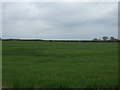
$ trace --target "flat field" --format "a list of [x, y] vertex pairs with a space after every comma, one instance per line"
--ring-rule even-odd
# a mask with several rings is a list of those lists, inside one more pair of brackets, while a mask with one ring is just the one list
[[2, 86], [6, 88], [58, 88], [103, 88], [114, 88], [118, 86], [118, 43], [116, 42], [50, 42], [30, 41], [3, 41], [2, 44], [2, 76]]

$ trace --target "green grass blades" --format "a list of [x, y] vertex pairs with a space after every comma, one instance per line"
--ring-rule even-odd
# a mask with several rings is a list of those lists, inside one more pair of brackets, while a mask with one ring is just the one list
[[30, 41], [3, 41], [2, 56], [3, 59], [2, 64], [2, 68], [3, 78], [2, 76], [3, 82], [3, 87], [14, 88], [114, 88], [118, 87], [118, 43], [116, 42], [64, 42], [50, 42]]

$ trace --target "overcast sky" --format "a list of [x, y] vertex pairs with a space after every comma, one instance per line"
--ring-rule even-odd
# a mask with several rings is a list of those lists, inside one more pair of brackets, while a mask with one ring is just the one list
[[41, 2], [37, 3], [33, 2], [26, 2], [28, 3], [22, 2], [16, 3], [9, 2], [5, 2], [1, 5], [3, 5], [3, 11], [2, 16], [3, 14], [2, 20], [3, 18], [2, 27], [2, 38], [28, 38], [47, 39], [87, 39], [100, 38], [103, 36], [113, 36], [117, 38], [118, 36], [118, 3], [116, 2], [97, 2], [70, 2]]

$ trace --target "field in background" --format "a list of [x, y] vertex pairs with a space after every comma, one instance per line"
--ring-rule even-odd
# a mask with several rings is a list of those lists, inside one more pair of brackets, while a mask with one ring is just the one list
[[50, 42], [30, 41], [3, 41], [2, 54], [3, 61], [2, 62], [3, 67], [2, 65], [3, 83], [2, 81], [3, 87], [12, 87], [19, 88], [17, 87], [32, 88], [86, 88], [101, 87], [112, 88], [117, 87], [118, 81], [118, 72], [117, 68], [118, 58], [118, 43], [116, 42]]

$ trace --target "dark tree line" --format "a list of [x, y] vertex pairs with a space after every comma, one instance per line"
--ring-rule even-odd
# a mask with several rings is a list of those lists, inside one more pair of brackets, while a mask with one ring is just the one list
[[94, 38], [93, 41], [119, 41], [119, 40], [112, 36], [111, 37], [103, 36], [102, 39]]
[[116, 42], [120, 41], [120, 40], [119, 40], [112, 36], [111, 37], [103, 36], [101, 39], [95, 38], [92, 40], [49, 40], [35, 39], [10, 39], [12, 38], [8, 39], [4, 39], [0, 38], [0, 40], [5, 41], [43, 41], [47, 42], [45, 41], [50, 42]]

